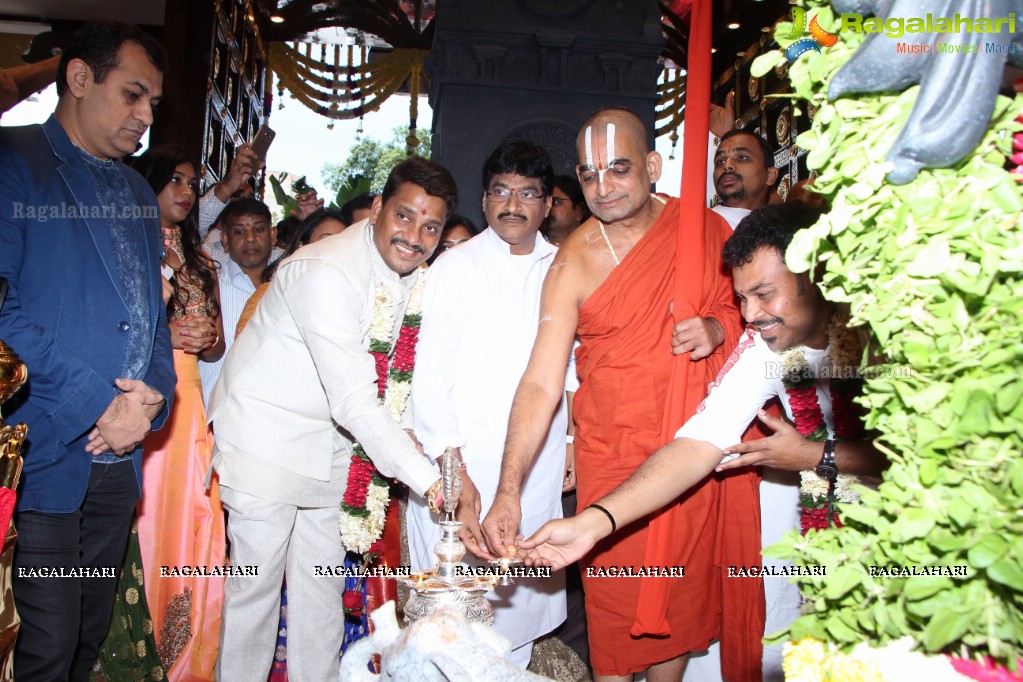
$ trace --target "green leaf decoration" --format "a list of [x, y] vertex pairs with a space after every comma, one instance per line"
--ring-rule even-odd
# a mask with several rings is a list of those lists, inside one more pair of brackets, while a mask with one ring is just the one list
[[[920, 90], [860, 94], [829, 103], [825, 94], [833, 76], [861, 46], [865, 35], [846, 31], [836, 45], [805, 56], [788, 66], [793, 102], [800, 110], [819, 107], [811, 128], [796, 141], [807, 153], [807, 165], [818, 174], [813, 184], [832, 208], [815, 226], [796, 234], [784, 257], [796, 273], [822, 268], [822, 288], [828, 300], [846, 302], [870, 338], [870, 365], [860, 402], [867, 411], [865, 421], [891, 462], [877, 491], [863, 492], [862, 505], [843, 505], [844, 528], [787, 536], [765, 553], [804, 566], [828, 566], [828, 577], [800, 579], [800, 588], [808, 600], [804, 614], [786, 632], [791, 640], [810, 636], [849, 648], [863, 641], [876, 646], [909, 635], [921, 651], [953, 653], [968, 658], [988, 656], [1011, 667], [1023, 656], [1023, 364], [1023, 188], [1006, 169], [1023, 107], [1023, 96], [998, 98], [988, 129], [974, 152], [953, 168], [922, 170], [914, 181], [896, 188], [885, 181], [891, 166], [884, 159], [917, 100]], [[868, 576], [867, 566], [965, 569], [965, 574], [905, 577]], [[795, 4], [833, 31], [834, 13], [826, 0], [796, 0]], [[756, 76], [781, 64], [778, 51], [760, 56], [752, 67]], [[791, 23], [779, 22], [775, 38], [784, 49]]]

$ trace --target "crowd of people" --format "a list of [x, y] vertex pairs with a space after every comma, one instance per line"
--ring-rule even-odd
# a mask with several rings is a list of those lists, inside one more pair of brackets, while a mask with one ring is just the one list
[[[453, 448], [462, 484], [457, 516], [470, 565], [512, 555], [569, 572], [523, 579], [494, 591], [495, 628], [511, 642], [511, 660], [525, 669], [537, 655], [533, 645], [555, 633], [602, 679], [782, 680], [780, 648], [760, 644], [799, 615], [799, 586], [780, 576], [741, 581], [723, 579], [728, 565], [781, 565], [760, 551], [800, 525], [800, 476], [812, 471], [832, 491], [838, 472], [876, 478], [885, 467], [851, 401], [820, 372], [795, 390], [778, 365], [833, 367], [860, 359], [840, 306], [823, 299], [811, 273], [794, 274], [783, 263], [792, 234], [815, 223], [820, 207], [782, 202], [773, 189], [778, 175], [768, 143], [749, 131], [721, 129], [712, 169], [718, 204], [697, 223], [680, 225], [679, 200], [651, 192], [662, 163], [639, 116], [614, 106], [594, 113], [579, 130], [577, 177], [555, 175], [548, 151], [524, 140], [506, 139], [489, 155], [480, 174], [484, 229], [456, 214], [458, 191], [447, 169], [418, 157], [396, 165], [380, 194], [360, 196], [335, 213], [313, 194], [302, 196], [290, 223], [278, 226], [250, 188], [265, 162], [243, 144], [223, 180], [200, 197], [195, 160], [177, 145], [157, 145], [134, 157], [159, 100], [166, 59], [160, 44], [134, 26], [101, 21], [81, 27], [57, 64], [58, 107], [43, 125], [0, 129], [0, 274], [10, 285], [0, 316], [0, 335], [26, 362], [31, 380], [10, 406], [9, 418], [30, 427], [16, 514], [13, 596], [22, 622], [13, 663], [23, 680], [263, 680], [282, 671], [294, 681], [336, 679], [351, 612], [345, 575], [322, 569], [385, 552], [390, 480], [407, 487], [407, 548], [412, 570], [432, 567], [444, 500], [437, 459]], [[667, 425], [664, 393], [681, 362], [684, 417]], [[684, 567], [684, 576], [613, 579], [626, 568]], [[678, 240], [698, 246], [676, 259]], [[675, 278], [684, 280], [684, 299], [675, 297]]]

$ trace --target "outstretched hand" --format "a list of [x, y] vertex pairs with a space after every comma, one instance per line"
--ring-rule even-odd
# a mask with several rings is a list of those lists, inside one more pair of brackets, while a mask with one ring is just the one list
[[483, 523], [483, 530], [491, 553], [499, 557], [507, 555], [510, 548], [514, 547], [521, 519], [520, 499], [515, 495], [499, 492], [498, 493]]
[[771, 415], [764, 410], [759, 410], [757, 416], [766, 426], [774, 432], [771, 436], [734, 445], [723, 450], [722, 454], [726, 456], [740, 455], [719, 465], [715, 470], [719, 472], [748, 466], [757, 465], [789, 471], [801, 471], [813, 469], [821, 459], [823, 443], [809, 441], [785, 420]]
[[462, 526], [458, 533], [459, 538], [469, 553], [482, 560], [489, 561], [495, 558], [489, 551], [479, 519], [478, 511], [474, 511], [465, 505], [459, 505], [455, 514], [456, 520], [462, 522]]
[[522, 551], [522, 557], [526, 564], [532, 566], [549, 566], [556, 570], [560, 569], [577, 561], [593, 547], [597, 539], [584, 531], [584, 524], [579, 516], [567, 519], [559, 519], [548, 521], [529, 538], [518, 542], [518, 546]]

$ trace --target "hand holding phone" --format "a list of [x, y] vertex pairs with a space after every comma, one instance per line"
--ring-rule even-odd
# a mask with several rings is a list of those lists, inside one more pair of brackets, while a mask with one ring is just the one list
[[254, 136], [250, 145], [250, 149], [255, 153], [258, 159], [265, 162], [268, 150], [276, 134], [268, 125], [263, 124]]

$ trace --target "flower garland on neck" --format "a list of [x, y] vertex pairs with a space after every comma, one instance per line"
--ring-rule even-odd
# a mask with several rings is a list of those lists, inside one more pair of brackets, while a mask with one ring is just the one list
[[[369, 331], [369, 352], [375, 360], [378, 398], [395, 422], [400, 422], [409, 398], [422, 310], [423, 273], [419, 272], [411, 290], [399, 333], [392, 352], [391, 347], [395, 306], [385, 285], [381, 282], [376, 283], [374, 312]], [[390, 500], [388, 482], [380, 475], [361, 445], [354, 442], [346, 489], [340, 506], [339, 523], [342, 542], [348, 550], [363, 554], [366, 564], [370, 563], [379, 551], [378, 541], [382, 535], [387, 507]]]
[[[862, 356], [863, 346], [855, 330], [849, 327], [847, 316], [836, 313], [830, 321], [828, 332], [828, 366], [815, 368], [807, 360], [804, 347], [798, 346], [784, 352], [781, 357], [782, 377], [796, 429], [808, 440], [820, 443], [828, 438], [828, 430], [818, 401], [816, 382], [818, 378], [827, 378], [832, 404], [834, 438], [839, 441], [861, 439], [864, 433], [863, 410], [853, 399], [861, 393], [863, 381], [858, 370]], [[810, 530], [842, 525], [837, 503], [856, 503], [860, 498], [852, 486], [858, 482], [857, 477], [847, 474], [839, 474], [833, 485], [820, 477], [812, 470], [800, 472], [801, 526], [803, 535]]]

